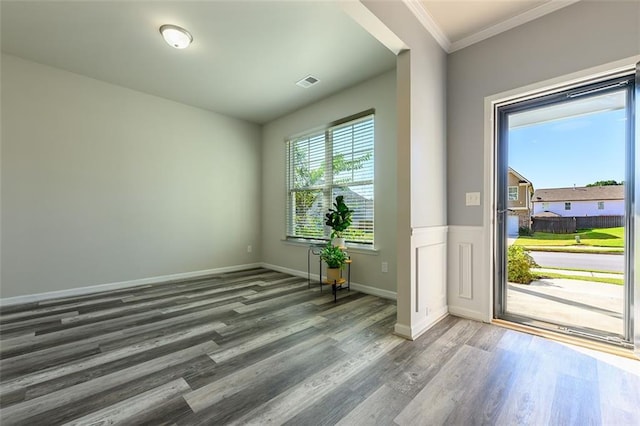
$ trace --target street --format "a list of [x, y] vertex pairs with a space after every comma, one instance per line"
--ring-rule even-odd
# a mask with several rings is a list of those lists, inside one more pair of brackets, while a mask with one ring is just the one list
[[530, 251], [529, 253], [541, 267], [569, 268], [576, 269], [617, 272], [624, 273], [624, 255], [604, 254], [578, 253], [546, 252]]

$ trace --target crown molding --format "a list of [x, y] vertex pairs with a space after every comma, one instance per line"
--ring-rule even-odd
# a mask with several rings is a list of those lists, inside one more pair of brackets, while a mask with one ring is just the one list
[[451, 42], [426, 9], [420, 0], [403, 0], [402, 1], [431, 35], [446, 52], [450, 52], [451, 46]]
[[482, 30], [476, 33], [451, 43], [449, 53], [451, 53], [487, 39], [496, 35], [514, 28], [543, 16], [551, 13], [578, 2], [579, 0], [552, 0], [537, 7]]
[[539, 6], [468, 36], [456, 41], [451, 42], [440, 27], [426, 9], [423, 3], [419, 0], [401, 0], [447, 53], [451, 53], [487, 39], [501, 33], [573, 4], [581, 0], [552, 0]]

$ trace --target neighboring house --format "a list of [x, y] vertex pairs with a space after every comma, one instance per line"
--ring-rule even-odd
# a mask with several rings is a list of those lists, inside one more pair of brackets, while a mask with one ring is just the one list
[[549, 213], [562, 217], [603, 216], [624, 216], [625, 209], [624, 200], [624, 185], [618, 185], [606, 186], [562, 188], [539, 189], [534, 192], [533, 199], [533, 217], [549, 216]]
[[530, 227], [531, 219], [531, 199], [534, 190], [531, 182], [509, 166], [508, 173], [508, 191], [507, 196], [508, 204], [507, 229], [508, 235], [518, 235], [518, 231], [520, 227]]

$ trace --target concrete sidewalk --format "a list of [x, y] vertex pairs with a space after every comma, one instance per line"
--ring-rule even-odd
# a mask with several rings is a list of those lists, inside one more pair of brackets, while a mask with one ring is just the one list
[[596, 277], [605, 278], [612, 278], [623, 279], [625, 274], [619, 273], [612, 273], [596, 272], [586, 271], [568, 270], [556, 269], [536, 268], [532, 268], [531, 271], [539, 273], [553, 273], [572, 276]]
[[[527, 285], [523, 284], [509, 283], [508, 287], [506, 307], [507, 312], [526, 316], [532, 318], [568, 326], [598, 330], [623, 335], [624, 286], [619, 285], [559, 278], [536, 280]], [[565, 271], [573, 273], [578, 271]]]
[[525, 250], [532, 251], [562, 252], [575, 253], [596, 253], [600, 254], [623, 255], [625, 249], [617, 247], [607, 247], [585, 246], [581, 245], [563, 246], [537, 246], [533, 245], [531, 246], [522, 246]]

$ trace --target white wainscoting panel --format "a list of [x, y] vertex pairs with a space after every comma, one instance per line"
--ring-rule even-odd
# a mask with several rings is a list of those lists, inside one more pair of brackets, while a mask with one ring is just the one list
[[470, 243], [458, 243], [458, 274], [459, 272], [458, 281], [458, 295], [460, 298], [473, 299], [473, 245]]
[[486, 322], [491, 320], [492, 292], [489, 277], [488, 265], [490, 253], [485, 253], [484, 227], [466, 226], [450, 226], [448, 234], [448, 270], [447, 278], [448, 282], [447, 301], [449, 312], [454, 315]]
[[436, 227], [414, 228], [412, 232], [412, 257], [411, 290], [410, 294], [411, 300], [411, 324], [396, 324], [395, 332], [404, 337], [415, 339], [448, 314], [447, 303], [446, 276], [447, 272], [447, 226], [438, 226]]

